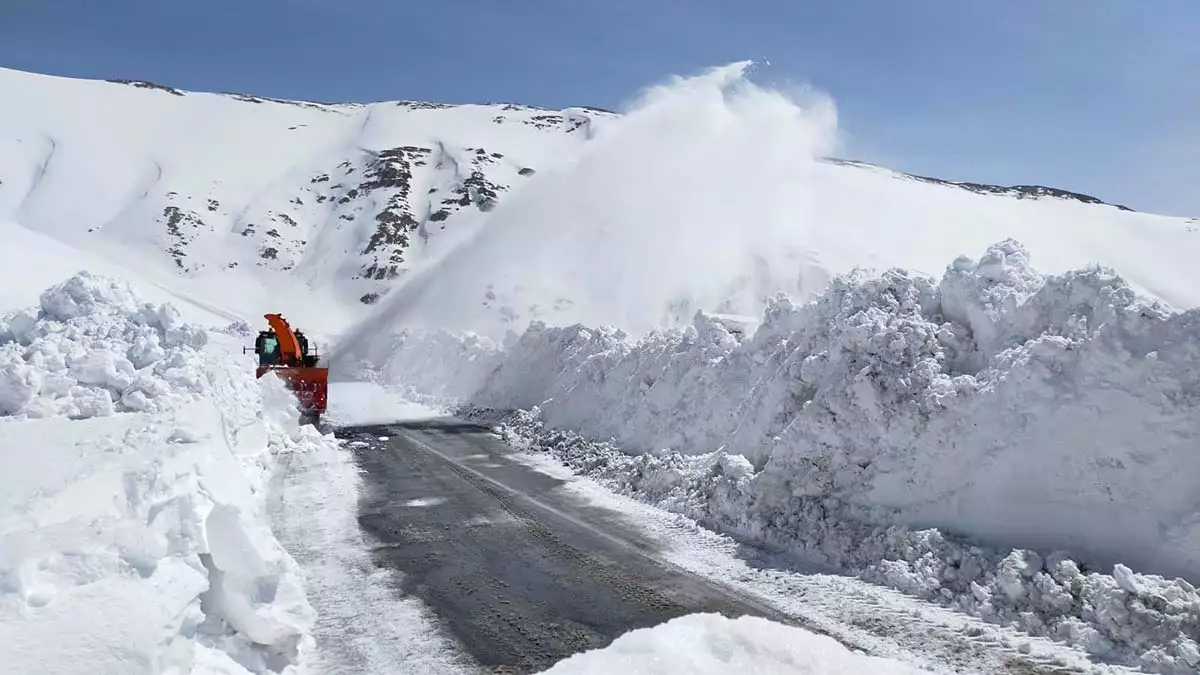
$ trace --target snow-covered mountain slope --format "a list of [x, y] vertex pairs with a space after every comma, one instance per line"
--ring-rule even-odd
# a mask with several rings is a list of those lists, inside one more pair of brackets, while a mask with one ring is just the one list
[[772, 294], [785, 291], [800, 301], [822, 290], [833, 276], [859, 266], [882, 268], [898, 266], [937, 277], [952, 258], [1012, 237], [1025, 244], [1044, 272], [1062, 272], [1098, 263], [1117, 269], [1137, 289], [1181, 309], [1200, 304], [1200, 231], [1187, 219], [1138, 213], [1082, 195], [1032, 186], [1005, 188], [912, 176], [856, 162], [822, 160], [837, 152], [836, 117], [830, 104], [817, 97], [799, 102], [746, 81], [742, 63], [650, 90], [620, 121], [597, 134], [575, 161], [541, 177], [490, 214], [487, 227], [428, 274], [390, 295], [377, 326], [432, 326], [478, 330], [496, 338], [537, 318], [552, 323], [614, 324], [638, 334], [665, 323], [686, 324], [697, 309], [758, 316]]
[[168, 268], [199, 280], [219, 276], [248, 277], [243, 285], [283, 285], [280, 275], [316, 287], [336, 287], [338, 295], [371, 301], [419, 257], [435, 250], [444, 233], [470, 231], [486, 213], [539, 171], [570, 156], [611, 113], [581, 109], [551, 111], [516, 105], [443, 105], [409, 102], [333, 105], [276, 101], [241, 95], [189, 93], [147, 83], [72, 80], [0, 69], [0, 214], [0, 221], [12, 222], [87, 251], [95, 251], [135, 268]]
[[[1189, 262], [1200, 250], [1195, 222], [1130, 212], [1085, 195], [1037, 186], [1001, 187], [912, 176], [857, 162], [820, 159], [837, 154], [835, 113], [817, 96], [803, 104], [746, 83], [743, 63], [650, 90], [626, 117], [584, 107], [553, 111], [512, 104], [451, 106], [407, 101], [349, 105], [278, 101], [237, 94], [190, 93], [148, 83], [75, 80], [0, 69], [0, 221], [44, 235], [231, 313], [253, 318], [270, 308], [311, 313], [310, 327], [336, 331], [396, 286], [409, 286], [383, 321], [473, 328], [499, 334], [532, 318], [617, 324], [638, 331], [665, 322], [686, 322], [696, 307], [756, 316], [774, 291], [806, 295], [855, 265], [908, 267], [935, 275], [952, 256], [1016, 236], [1050, 272], [1098, 262], [1118, 267], [1138, 288], [1180, 307], [1196, 303], [1200, 290]], [[408, 272], [449, 256], [426, 280]]]

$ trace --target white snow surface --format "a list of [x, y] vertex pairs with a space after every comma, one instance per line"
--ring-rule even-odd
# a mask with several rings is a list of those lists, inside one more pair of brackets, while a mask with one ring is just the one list
[[1182, 308], [1200, 305], [1200, 231], [1186, 219], [1123, 211], [1113, 206], [1062, 199], [983, 194], [866, 165], [824, 161], [839, 145], [836, 111], [830, 98], [809, 90], [796, 95], [757, 86], [746, 78], [751, 64], [738, 63], [693, 77], [675, 79], [645, 92], [621, 119], [598, 130], [594, 138], [491, 211], [485, 225], [435, 263], [406, 278], [338, 351], [368, 358], [387, 352], [390, 333], [400, 329], [474, 331], [499, 342], [509, 328], [520, 332], [533, 319], [552, 325], [615, 325], [637, 336], [664, 325], [687, 326], [696, 310], [757, 316], [780, 291], [801, 302], [823, 291], [833, 277], [860, 267], [879, 269], [898, 267], [935, 276], [951, 258], [1012, 237], [1022, 242], [1046, 272], [1060, 273], [1097, 263], [1118, 269], [1136, 290]]
[[329, 406], [323, 418], [325, 423], [337, 427], [362, 426], [393, 423], [411, 420], [427, 419], [445, 414], [443, 410], [409, 400], [404, 393], [372, 382], [331, 382], [329, 386]]
[[293, 398], [274, 376], [255, 382], [249, 357], [237, 358], [231, 344], [206, 344], [204, 331], [181, 321], [171, 305], [146, 305], [121, 282], [81, 273], [43, 293], [40, 308], [5, 316], [2, 372], [11, 379], [5, 404], [19, 403], [0, 423], [0, 630], [0, 662], [7, 673], [188, 673], [227, 674], [300, 672], [312, 644], [313, 615], [298, 566], [275, 539], [266, 518], [265, 489], [279, 451], [316, 448], [326, 441], [309, 428], [298, 427]]
[[[740, 341], [722, 322], [699, 313], [686, 328], [658, 330], [636, 340], [614, 328], [532, 326], [499, 357], [490, 348], [469, 375], [484, 385], [465, 399], [473, 408], [537, 408], [538, 424], [612, 442], [639, 457], [616, 452], [578, 461], [605, 474], [619, 488], [749, 539], [783, 546], [807, 559], [954, 605], [975, 614], [1084, 646], [1098, 655], [1174, 673], [1190, 672], [1200, 630], [1200, 598], [1189, 581], [1200, 579], [1200, 498], [1194, 479], [1200, 469], [1200, 310], [1176, 312], [1140, 295], [1113, 271], [1097, 266], [1047, 277], [1035, 271], [1025, 247], [1010, 239], [991, 246], [979, 260], [957, 257], [939, 280], [900, 270], [837, 276], [825, 292], [806, 304], [775, 297], [754, 334]], [[448, 380], [465, 381], [461, 360], [447, 360]]]
[[548, 110], [513, 104], [455, 106], [405, 101], [364, 104], [326, 104], [272, 100], [245, 95], [188, 92], [148, 83], [116, 83], [47, 76], [0, 68], [0, 220], [111, 263], [130, 267], [246, 317], [281, 310], [293, 320], [331, 332], [362, 315], [364, 294], [386, 292], [400, 274], [440, 255], [482, 224], [493, 205], [537, 179], [536, 174], [570, 157], [614, 114], [582, 109]]
[[201, 393], [204, 371], [200, 350], [208, 339], [203, 329], [183, 322], [173, 305], [142, 303], [126, 283], [82, 272], [42, 293], [38, 309], [21, 310], [0, 316], [0, 416], [44, 417], [58, 415], [80, 418], [108, 415], [121, 411], [157, 411], [163, 404], [162, 400]]
[[576, 654], [543, 671], [543, 675], [723, 675], [730, 673], [744, 673], [758, 675], [858, 675], [864, 673], [883, 675], [919, 675], [926, 672], [896, 661], [854, 653], [831, 638], [756, 617], [727, 618], [717, 614], [691, 614], [667, 622], [658, 626], [630, 631], [605, 648]]

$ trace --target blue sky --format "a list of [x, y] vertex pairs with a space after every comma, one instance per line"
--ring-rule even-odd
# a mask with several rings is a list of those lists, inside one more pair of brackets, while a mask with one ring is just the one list
[[614, 108], [663, 78], [747, 58], [771, 61], [755, 77], [766, 84], [811, 84], [833, 95], [847, 140], [846, 155], [917, 173], [984, 182], [1045, 184], [1085, 192], [1145, 211], [1200, 216], [1200, 0], [825, 0], [507, 0], [0, 0], [0, 66], [79, 77], [146, 79], [187, 89], [249, 92], [268, 96], [322, 100], [516, 101], [549, 106], [590, 105]]

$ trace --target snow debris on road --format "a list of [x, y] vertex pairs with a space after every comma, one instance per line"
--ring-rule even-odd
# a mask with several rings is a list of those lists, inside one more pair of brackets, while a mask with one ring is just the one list
[[1200, 464], [1200, 309], [1177, 313], [1138, 295], [1117, 273], [1097, 267], [1051, 276], [1037, 274], [1021, 244], [1010, 240], [991, 246], [978, 262], [960, 256], [939, 281], [900, 270], [837, 276], [826, 292], [800, 307], [782, 295], [773, 300], [754, 335], [741, 339], [715, 318], [698, 313], [691, 327], [655, 331], [636, 341], [617, 329], [533, 325], [490, 366], [478, 360], [453, 377], [487, 380], [466, 402], [477, 409], [531, 409], [515, 423], [584, 474], [599, 476], [618, 490], [680, 512], [723, 532], [792, 551], [807, 560], [845, 570], [975, 615], [1079, 646], [1102, 658], [1168, 673], [1194, 673], [1200, 630], [1200, 596], [1185, 578], [1200, 579], [1200, 507], [1194, 481]]
[[615, 673], [631, 675], [723, 675], [736, 672], [760, 675], [858, 675], [865, 672], [880, 675], [920, 675], [927, 672], [899, 662], [852, 652], [831, 638], [756, 617], [727, 618], [717, 614], [693, 614], [671, 620], [658, 626], [634, 630], [620, 637], [607, 647], [574, 655], [543, 671], [543, 675], [609, 675]]
[[0, 614], [0, 662], [5, 670], [27, 673], [299, 673], [312, 644], [310, 629], [314, 619], [297, 565], [274, 538], [266, 519], [266, 486], [278, 452], [320, 439], [316, 432], [294, 428], [295, 402], [274, 376], [255, 382], [252, 364], [221, 345], [207, 344], [204, 331], [180, 321], [173, 307], [142, 304], [123, 283], [81, 273], [43, 293], [40, 309], [7, 314], [0, 323], [0, 373], [6, 417], [0, 418]]

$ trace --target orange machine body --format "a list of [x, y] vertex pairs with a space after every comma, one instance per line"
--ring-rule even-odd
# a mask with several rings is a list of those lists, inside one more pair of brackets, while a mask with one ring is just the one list
[[269, 331], [260, 332], [254, 350], [259, 356], [259, 365], [256, 371], [256, 377], [261, 377], [268, 372], [273, 372], [283, 380], [296, 395], [301, 412], [309, 416], [319, 416], [325, 412], [327, 404], [328, 369], [317, 365], [320, 357], [314, 353], [310, 354], [308, 343], [302, 332], [293, 330], [280, 314], [266, 314], [266, 318], [270, 327]]

